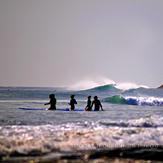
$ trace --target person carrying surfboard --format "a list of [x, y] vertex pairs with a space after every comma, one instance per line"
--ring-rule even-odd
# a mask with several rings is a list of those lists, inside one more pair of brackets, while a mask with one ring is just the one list
[[94, 101], [93, 99], [92, 106], [91, 106], [92, 108], [94, 104], [94, 111], [99, 111], [101, 107], [102, 112], [103, 111], [104, 111], [101, 103], [97, 96], [94, 96]]
[[71, 95], [70, 104], [69, 102], [70, 108], [70, 110], [73, 111], [75, 110], [75, 104], [77, 104], [77, 102], [75, 98], [74, 99], [75, 95]]
[[55, 96], [55, 94], [50, 94], [49, 97], [50, 101], [49, 102], [44, 104], [45, 105], [50, 105], [50, 108], [47, 110], [56, 110], [56, 101], [57, 103]]
[[91, 108], [92, 103], [91, 100], [91, 96], [88, 96], [87, 105], [85, 108], [85, 111], [92, 111], [92, 106]]

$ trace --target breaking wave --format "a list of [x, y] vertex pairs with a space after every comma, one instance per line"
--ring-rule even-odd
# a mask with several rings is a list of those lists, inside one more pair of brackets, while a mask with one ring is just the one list
[[140, 97], [128, 96], [124, 97], [120, 95], [116, 95], [114, 96], [108, 97], [103, 100], [105, 102], [107, 102], [115, 104], [121, 104], [136, 105], [141, 105], [156, 106], [163, 106], [163, 98], [155, 97]]
[[101, 91], [107, 91], [113, 89], [118, 89], [112, 84], [107, 84], [109, 85], [105, 85], [99, 86], [88, 90]]
[[102, 77], [97, 79], [91, 80], [83, 80], [79, 82], [74, 84], [67, 89], [71, 90], [87, 90], [97, 87], [105, 85], [115, 84], [115, 83], [114, 81], [107, 78]]
[[117, 83], [115, 87], [118, 89], [125, 90], [135, 89], [142, 88], [150, 88], [148, 86], [136, 84], [137, 83], [132, 83], [126, 82], [128, 83]]
[[150, 88], [147, 86], [138, 84], [129, 82], [117, 83], [110, 79], [102, 77], [102, 78], [97, 79], [93, 80], [84, 80], [79, 82], [75, 84], [74, 84], [67, 89], [72, 90], [88, 90], [93, 88], [106, 86], [108, 85], [112, 86], [111, 85], [120, 90], [127, 90], [131, 89], [144, 88]]

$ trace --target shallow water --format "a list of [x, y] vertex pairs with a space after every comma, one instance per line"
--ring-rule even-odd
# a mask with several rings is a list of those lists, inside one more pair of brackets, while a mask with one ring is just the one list
[[[87, 121], [94, 122], [101, 120], [105, 121], [110, 120], [116, 121], [118, 122], [122, 120], [123, 121], [127, 121], [131, 119], [137, 119], [145, 117], [155, 116], [157, 115], [161, 117], [163, 116], [163, 107], [161, 106], [144, 106], [124, 105], [117, 105], [113, 104], [103, 103], [104, 112], [100, 111], [101, 112], [74, 112], [72, 111], [68, 112], [56, 110], [57, 111], [36, 110], [38, 111], [32, 110], [20, 110], [19, 108], [23, 107], [30, 108], [46, 108], [43, 104], [47, 101], [43, 100], [41, 101], [35, 100], [31, 100], [33, 101], [28, 100], [18, 101], [14, 100], [16, 101], [0, 101], [0, 125], [41, 125], [52, 124], [56, 125], [65, 123], [76, 122], [83, 122]], [[58, 101], [57, 109], [63, 108], [67, 108], [68, 107], [67, 103], [69, 102], [67, 101]], [[78, 105], [78, 108], [82, 109], [85, 107], [86, 103], [85, 101], [80, 101]]]
[[[117, 104], [113, 104], [106, 102], [102, 102], [104, 111], [95, 112], [75, 111], [63, 111], [55, 110], [57, 111], [36, 110], [22, 110], [18, 108], [45, 108], [44, 103], [48, 101], [48, 95], [49, 89], [38, 90], [34, 89], [37, 93], [32, 96], [31, 89], [27, 89], [23, 90], [14, 88], [14, 93], [10, 93], [9, 98], [7, 92], [1, 90], [0, 105], [0, 155], [12, 155], [15, 151], [20, 154], [30, 155], [33, 151], [37, 151], [40, 154], [63, 151], [67, 151], [71, 152], [85, 150], [101, 150], [122, 147], [163, 145], [163, 106], [149, 106]], [[84, 109], [86, 102], [86, 98], [88, 94], [99, 94], [100, 99], [105, 98], [110, 95], [115, 95], [115, 89], [113, 93], [111, 92], [100, 92], [91, 90], [86, 92], [77, 92], [76, 98], [78, 102], [77, 108]], [[69, 96], [72, 92], [68, 92], [63, 90], [56, 93], [57, 99], [57, 109], [68, 108]], [[38, 93], [43, 95], [36, 99]], [[159, 91], [159, 98], [163, 98], [160, 95], [163, 95]], [[23, 97], [19, 96], [24, 93]], [[28, 92], [28, 96], [26, 95], [26, 91]], [[120, 93], [119, 89], [117, 93]]]

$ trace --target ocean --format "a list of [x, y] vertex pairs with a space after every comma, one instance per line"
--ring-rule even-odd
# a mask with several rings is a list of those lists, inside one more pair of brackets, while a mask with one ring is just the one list
[[[163, 153], [162, 147], [163, 145], [163, 89], [145, 88], [130, 89], [125, 91], [117, 88], [113, 85], [106, 85], [84, 90], [71, 90], [64, 88], [50, 88], [28, 87], [0, 87], [0, 159], [2, 162], [13, 161], [20, 156], [27, 159], [32, 157], [32, 159], [47, 155], [49, 159], [53, 153], [53, 159], [62, 154], [74, 154], [74, 152], [84, 152], [88, 153], [88, 151], [107, 151], [117, 149], [130, 148], [154, 148], [154, 152], [161, 148], [161, 153]], [[88, 112], [84, 110], [89, 94], [93, 98], [96, 94], [101, 101], [104, 111], [94, 111]], [[47, 106], [43, 104], [49, 101], [48, 95], [53, 93], [56, 95], [57, 103], [57, 111], [52, 111], [46, 110]], [[77, 101], [76, 110], [80, 111], [66, 111], [69, 107], [69, 102], [71, 94], [74, 94]]]

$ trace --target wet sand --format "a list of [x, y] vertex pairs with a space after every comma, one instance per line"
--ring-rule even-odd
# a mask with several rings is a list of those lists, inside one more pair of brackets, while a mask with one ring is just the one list
[[106, 150], [85, 151], [67, 152], [54, 152], [43, 155], [37, 151], [34, 151], [30, 153], [26, 154], [19, 153], [14, 151], [10, 157], [6, 156], [1, 156], [0, 162], [5, 163], [52, 163], [54, 162], [59, 163], [63, 162], [64, 163], [86, 163], [84, 162], [93, 163], [107, 163], [105, 162], [114, 163], [161, 163], [163, 160], [163, 156], [162, 158], [163, 152], [163, 146], [155, 146], [151, 147], [139, 147], [121, 148]]

